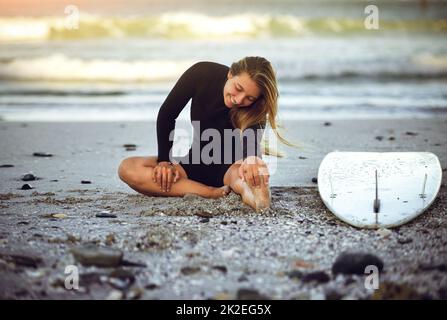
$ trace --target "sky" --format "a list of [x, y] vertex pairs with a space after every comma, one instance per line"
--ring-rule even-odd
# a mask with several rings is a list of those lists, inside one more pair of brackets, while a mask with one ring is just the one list
[[[25, 16], [62, 15], [66, 6], [71, 5], [77, 5], [81, 11], [100, 14], [138, 14], [142, 12], [172, 11], [181, 8], [186, 8], [199, 9], [205, 5], [216, 5], [216, 8], [233, 4], [239, 5], [243, 4], [249, 7], [255, 8], [267, 3], [271, 4], [280, 2], [283, 4], [288, 2], [292, 6], [307, 3], [333, 5], [339, 3], [354, 2], [358, 2], [367, 4], [372, 2], [365, 0], [320, 0], [316, 1], [308, 0], [224, 0], [0, 0], [0, 16]], [[380, 0], [378, 1], [372, 1], [376, 4], [395, 2], [445, 2], [447, 6], [447, 0]]]

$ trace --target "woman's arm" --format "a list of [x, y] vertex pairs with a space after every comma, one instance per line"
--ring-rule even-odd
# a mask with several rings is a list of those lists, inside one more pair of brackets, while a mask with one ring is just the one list
[[243, 160], [249, 157], [254, 156], [262, 159], [262, 152], [260, 143], [261, 143], [262, 138], [265, 126], [265, 124], [258, 124], [247, 128], [244, 130], [241, 143], [242, 143], [243, 156]]
[[[195, 95], [195, 88], [198, 80], [198, 69], [201, 63], [197, 63], [184, 72], [175, 85], [160, 108], [157, 119], [157, 131], [158, 153], [158, 162], [167, 161], [171, 161], [171, 151], [173, 143], [175, 124], [177, 118], [188, 102]], [[172, 133], [172, 140], [170, 140], [170, 136]]]
[[[245, 129], [253, 132], [246, 132], [242, 139], [243, 153], [243, 161], [238, 171], [240, 178], [251, 186], [260, 187], [261, 183], [268, 185], [269, 181], [269, 172], [266, 163], [262, 159], [262, 152], [260, 143], [264, 132], [265, 124], [259, 124]], [[263, 179], [261, 181], [261, 175]]]

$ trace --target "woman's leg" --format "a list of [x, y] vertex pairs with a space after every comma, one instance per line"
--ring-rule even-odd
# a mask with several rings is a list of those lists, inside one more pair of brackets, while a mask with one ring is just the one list
[[269, 185], [266, 185], [261, 174], [261, 186], [258, 188], [250, 186], [247, 182], [239, 178], [238, 170], [242, 162], [241, 159], [233, 164], [231, 166], [227, 171], [224, 177], [224, 184], [229, 185], [234, 192], [241, 195], [243, 202], [253, 208], [258, 212], [270, 208], [271, 197]]
[[191, 193], [207, 198], [218, 198], [226, 195], [232, 190], [227, 186], [219, 188], [208, 186], [193, 180], [190, 180], [182, 166], [178, 164], [174, 166], [179, 170], [180, 176], [176, 183], [173, 183], [169, 192], [163, 192], [158, 184], [153, 181], [152, 177], [153, 169], [157, 164], [157, 157], [153, 156], [154, 157], [131, 157], [122, 161], [119, 167], [118, 172], [120, 178], [133, 189], [140, 193], [150, 196], [172, 196], [176, 197]]

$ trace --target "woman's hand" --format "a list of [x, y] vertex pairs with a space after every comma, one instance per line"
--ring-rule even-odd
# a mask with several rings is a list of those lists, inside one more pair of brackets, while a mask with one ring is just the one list
[[269, 177], [268, 168], [265, 162], [261, 158], [254, 156], [250, 156], [245, 159], [239, 168], [239, 176], [242, 180], [247, 182], [250, 185], [254, 187], [261, 187], [262, 179], [264, 183], [267, 186], [269, 182]]
[[171, 188], [172, 184], [178, 181], [180, 175], [178, 170], [173, 164], [169, 162], [164, 161], [158, 163], [158, 165], [154, 167], [153, 172], [153, 182], [157, 183], [160, 187], [163, 192], [169, 192]]

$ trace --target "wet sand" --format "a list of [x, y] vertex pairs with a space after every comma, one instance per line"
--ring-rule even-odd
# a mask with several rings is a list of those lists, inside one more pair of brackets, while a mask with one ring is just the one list
[[[325, 121], [303, 121], [285, 122], [286, 136], [302, 145], [300, 150], [282, 148], [289, 156], [278, 160], [276, 172], [271, 176], [272, 208], [261, 215], [244, 205], [234, 192], [224, 199], [212, 200], [190, 195], [183, 198], [157, 198], [138, 195], [119, 180], [116, 171], [120, 161], [127, 156], [156, 154], [155, 123], [17, 123], [1, 122], [0, 189], [0, 297], [16, 299], [223, 299], [263, 298], [280, 299], [390, 299], [394, 298], [447, 299], [447, 205], [445, 172], [447, 161], [447, 119], [405, 120], [337, 120], [325, 125]], [[437, 200], [423, 215], [403, 226], [389, 230], [363, 230], [352, 227], [336, 219], [324, 206], [318, 195], [317, 184], [312, 181], [325, 154], [334, 151], [429, 151], [438, 155], [444, 170], [443, 182]], [[339, 255], [346, 251], [371, 253], [381, 259], [384, 265], [378, 290], [365, 289], [365, 275], [335, 275], [331, 268]], [[101, 248], [109, 248], [112, 254], [123, 254], [124, 261], [103, 267], [82, 266], [72, 253], [73, 248], [91, 249], [101, 259]], [[64, 283], [66, 277], [65, 268], [70, 265], [78, 266], [80, 275], [79, 290], [66, 290]], [[38, 180], [25, 182], [20, 178], [26, 173], [33, 173]], [[136, 144], [136, 151], [127, 151], [123, 144]], [[52, 157], [35, 157], [34, 152], [51, 153]], [[32, 190], [19, 190], [26, 182], [33, 186]]]

